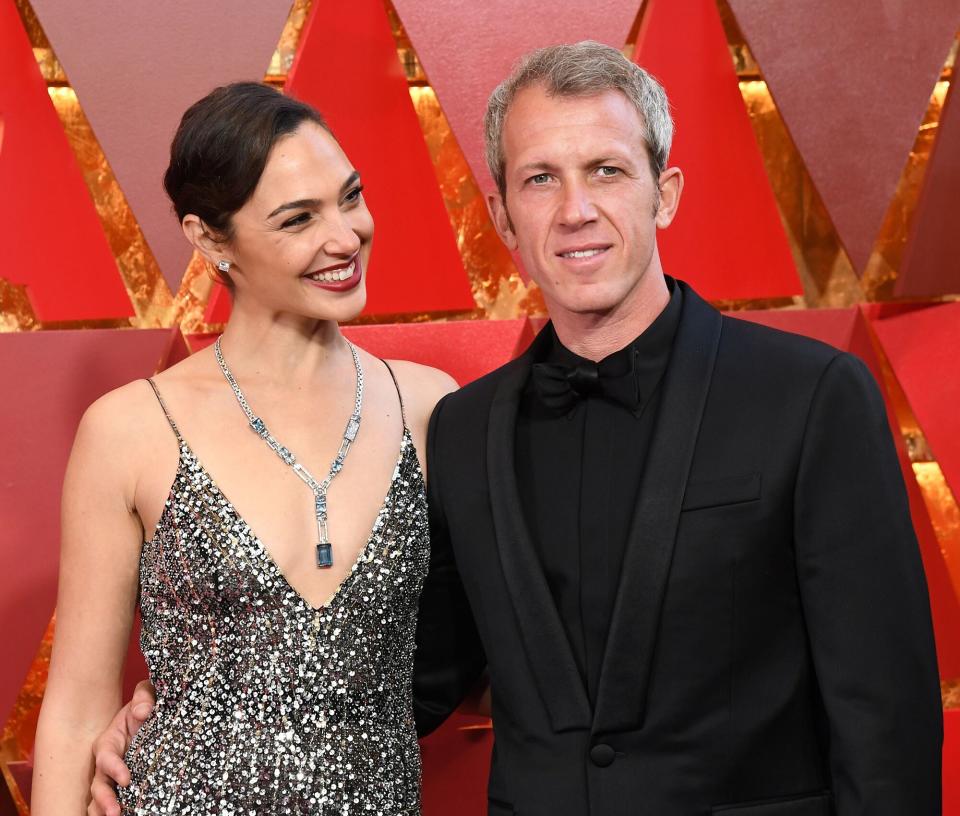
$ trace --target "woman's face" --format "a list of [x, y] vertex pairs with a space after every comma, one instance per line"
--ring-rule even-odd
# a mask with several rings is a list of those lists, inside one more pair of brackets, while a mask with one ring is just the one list
[[343, 321], [356, 317], [365, 306], [367, 264], [370, 253], [374, 224], [363, 198], [360, 177], [332, 135], [314, 122], [304, 122], [296, 131], [277, 140], [272, 149], [259, 182], [252, 196], [233, 217], [234, 234], [224, 254], [233, 264], [231, 271], [237, 302], [251, 300], [274, 311], [295, 313], [316, 319]]

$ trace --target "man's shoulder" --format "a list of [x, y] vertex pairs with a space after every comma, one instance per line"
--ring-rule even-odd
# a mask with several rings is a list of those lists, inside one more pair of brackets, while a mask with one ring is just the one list
[[813, 338], [735, 317], [724, 316], [721, 345], [717, 365], [714, 372], [714, 382], [741, 390], [749, 383], [751, 387], [775, 392], [784, 400], [808, 399], [825, 385], [852, 393], [878, 393], [879, 388], [873, 372], [864, 360], [857, 355]]
[[463, 417], [486, 414], [494, 398], [503, 382], [516, 376], [527, 364], [521, 355], [475, 380], [466, 384], [458, 390], [445, 396], [442, 401], [444, 414], [454, 414]]
[[730, 351], [746, 364], [768, 363], [781, 366], [809, 368], [813, 370], [821, 370], [827, 366], [838, 356], [847, 353], [831, 345], [808, 336], [762, 324], [740, 316], [723, 315], [722, 343], [728, 346]]
[[521, 368], [526, 365], [522, 355], [512, 360], [465, 385], [457, 391], [447, 397], [447, 402], [465, 407], [472, 407], [489, 403], [494, 397], [503, 381], [510, 378]]

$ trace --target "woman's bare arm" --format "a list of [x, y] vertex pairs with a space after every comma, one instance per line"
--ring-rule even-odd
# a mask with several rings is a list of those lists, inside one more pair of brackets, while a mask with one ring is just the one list
[[79, 427], [65, 477], [62, 506], [61, 555], [55, 633], [48, 681], [40, 716], [35, 749], [32, 806], [33, 816], [66, 816], [86, 813], [93, 765], [92, 744], [119, 708], [122, 675], [136, 601], [142, 528], [134, 508], [136, 452], [129, 426], [139, 413], [132, 410], [129, 387], [102, 398], [87, 411]]

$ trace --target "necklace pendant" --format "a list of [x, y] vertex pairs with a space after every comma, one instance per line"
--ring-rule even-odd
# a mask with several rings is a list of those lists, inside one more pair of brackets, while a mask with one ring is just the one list
[[329, 568], [333, 566], [332, 544], [328, 542], [321, 542], [316, 545], [316, 567], [322, 569]]

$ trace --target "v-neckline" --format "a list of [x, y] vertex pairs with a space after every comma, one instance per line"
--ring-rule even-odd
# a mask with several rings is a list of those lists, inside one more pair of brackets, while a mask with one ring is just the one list
[[[246, 531], [255, 544], [261, 561], [297, 599], [301, 606], [314, 615], [329, 610], [342, 594], [353, 579], [371, 547], [374, 537], [381, 524], [390, 498], [396, 487], [407, 448], [414, 444], [409, 430], [405, 425], [401, 437], [400, 449], [390, 481], [365, 543], [359, 551], [350, 569], [327, 600], [318, 606], [314, 606], [287, 578], [257, 533], [229, 498], [184, 438], [179, 439], [180, 446], [177, 469], [168, 496], [172, 495], [182, 474], [185, 456], [191, 458], [206, 478], [210, 487], [223, 501], [235, 519]], [[173, 504], [167, 502], [155, 527], [152, 538], [144, 544], [153, 544]], [[415, 469], [422, 475], [418, 458]]]

